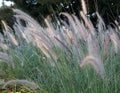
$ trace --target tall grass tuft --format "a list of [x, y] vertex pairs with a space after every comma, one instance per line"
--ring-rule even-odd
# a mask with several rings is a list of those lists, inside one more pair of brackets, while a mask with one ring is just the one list
[[[8, 88], [14, 83], [20, 88], [22, 88], [16, 84], [22, 84], [24, 87], [24, 84], [32, 88], [39, 87], [34, 90], [29, 90], [29, 88], [22, 87], [29, 93], [119, 93], [120, 87], [119, 89], [120, 83], [120, 69], [119, 71], [120, 66], [119, 62], [120, 58], [119, 47], [120, 43], [119, 30], [116, 26], [113, 30], [111, 26], [108, 26], [108, 30], [105, 26], [105, 24], [98, 12], [96, 12], [98, 19], [97, 28], [94, 27], [90, 19], [85, 16], [87, 10], [80, 11], [80, 16], [82, 19], [81, 21], [76, 15], [67, 13], [60, 13], [60, 15], [64, 15], [67, 18], [68, 22], [63, 19], [56, 19], [56, 21], [60, 23], [54, 25], [53, 21], [49, 18], [44, 19], [47, 27], [43, 27], [35, 20], [30, 16], [22, 11], [18, 9], [13, 9], [15, 15], [16, 21], [14, 24], [13, 29], [8, 26], [3, 20], [2, 23], [4, 27], [2, 31], [7, 32], [7, 36], [4, 35], [0, 37], [1, 42], [0, 43], [9, 47], [1, 51], [0, 54], [1, 59], [5, 62], [12, 61], [14, 64], [14, 70], [5, 64], [0, 64], [0, 77], [6, 81], [8, 81], [3, 85], [3, 88]], [[26, 25], [22, 25], [21, 20], [25, 21]], [[33, 82], [26, 81], [27, 80], [32, 80]], [[34, 82], [37, 82], [37, 86]], [[14, 34], [11, 32], [14, 31]], [[8, 59], [11, 58], [12, 60]], [[18, 90], [20, 89], [15, 89]]]

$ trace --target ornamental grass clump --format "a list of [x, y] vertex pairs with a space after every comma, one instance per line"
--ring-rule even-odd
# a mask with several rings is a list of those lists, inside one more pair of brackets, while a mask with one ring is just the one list
[[[58, 20], [60, 22], [64, 23], [65, 30], [61, 25], [60, 29], [56, 28], [54, 28], [51, 22], [50, 18], [46, 18], [45, 21], [46, 24], [48, 28], [47, 29], [40, 26], [37, 21], [36, 21], [31, 17], [25, 13], [20, 10], [16, 9], [12, 9], [15, 13], [16, 20], [17, 22], [13, 27], [17, 38], [14, 37], [13, 34], [10, 34], [8, 28], [7, 24], [3, 21], [2, 22], [3, 25], [5, 29], [4, 29], [8, 39], [9, 40], [14, 44], [12, 45], [21, 46], [22, 46], [21, 40], [23, 40], [24, 39], [26, 43], [31, 43], [36, 46], [38, 46], [48, 59], [53, 66], [55, 60], [56, 62], [57, 60], [57, 56], [53, 48], [56, 47], [58, 47], [62, 49], [67, 49], [64, 51], [70, 53], [71, 56], [75, 55], [77, 58], [79, 65], [81, 62], [85, 63], [82, 60], [86, 59], [87, 56], [93, 56], [91, 57], [96, 58], [93, 62], [99, 62], [101, 70], [98, 68], [97, 72], [102, 71], [100, 74], [105, 72], [104, 69], [103, 63], [101, 58], [100, 47], [104, 47], [104, 50], [105, 50], [103, 55], [108, 55], [107, 50], [108, 43], [107, 38], [105, 34], [106, 32], [101, 30], [105, 29], [105, 27], [104, 23], [97, 11], [96, 13], [97, 15], [99, 20], [98, 25], [98, 32], [97, 32], [89, 18], [88, 19], [82, 11], [80, 13], [81, 18], [82, 16], [82, 20], [79, 20], [73, 13], [73, 15], [63, 12], [59, 14], [67, 17], [70, 25], [67, 25], [67, 24], [64, 20], [60, 19], [62, 20], [55, 19]], [[116, 53], [118, 52], [118, 38], [109, 28], [108, 33], [112, 33], [110, 34], [108, 34], [111, 39], [112, 43], [113, 42], [115, 54]], [[82, 54], [83, 44], [86, 46], [88, 51], [88, 54]], [[23, 25], [22, 25], [20, 20], [24, 20], [26, 24], [25, 28]], [[96, 65], [93, 65], [93, 67], [97, 68]], [[99, 29], [101, 25], [102, 29]], [[82, 41], [83, 42], [85, 43], [82, 44]], [[6, 33], [7, 31], [7, 35]]]
[[[87, 10], [83, 9], [80, 13], [80, 20], [75, 14], [71, 14], [63, 12], [58, 15], [64, 16], [67, 20], [67, 21], [56, 16], [55, 22], [56, 21], [59, 23], [52, 23], [55, 21], [51, 21], [51, 17], [47, 18], [44, 18], [47, 27], [43, 27], [35, 20], [29, 15], [22, 11], [18, 9], [12, 9], [15, 14], [16, 21], [14, 24], [13, 29], [6, 25], [8, 24], [3, 20], [2, 20], [4, 35], [3, 33], [3, 37], [0, 37], [1, 42], [0, 43], [8, 46], [7, 49], [3, 49], [1, 53], [1, 58], [4, 62], [9, 61], [9, 55], [12, 57], [14, 64], [14, 69], [10, 69], [9, 67], [4, 68], [6, 76], [4, 81], [8, 81], [3, 86], [3, 88], [9, 88], [12, 84], [16, 84], [16, 85], [20, 84], [25, 85], [32, 88], [39, 88], [31, 93], [59, 93], [57, 92], [64, 93], [89, 93], [87, 92], [94, 93], [118, 93], [119, 89], [120, 82], [119, 77], [119, 59], [120, 61], [119, 54], [120, 56], [119, 49], [120, 39], [119, 35], [119, 31], [116, 26], [115, 29], [110, 26], [106, 27], [104, 22], [100, 16], [98, 12], [96, 12], [98, 19], [98, 23], [96, 23], [96, 29], [89, 17], [86, 17]], [[38, 83], [38, 85], [32, 82], [26, 80], [31, 80]], [[25, 22], [25, 25], [21, 24], [21, 20]], [[0, 64], [1, 68], [5, 64]], [[0, 75], [2, 70], [4, 69], [0, 69]], [[12, 34], [11, 31], [15, 31]]]

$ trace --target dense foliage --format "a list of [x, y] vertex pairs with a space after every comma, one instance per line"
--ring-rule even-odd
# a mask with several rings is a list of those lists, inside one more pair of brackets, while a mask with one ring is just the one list
[[[43, 15], [43, 17], [46, 17], [48, 15], [50, 15], [54, 13], [59, 13], [65, 11], [71, 13], [77, 13], [75, 14], [79, 15], [79, 11], [81, 10], [81, 4], [80, 0], [11, 0], [15, 2], [16, 6], [22, 9], [27, 12], [35, 18], [36, 20], [41, 21]], [[109, 24], [110, 22], [114, 22], [115, 19], [119, 20], [118, 15], [120, 15], [120, 1], [118, 0], [86, 0], [86, 3], [88, 7], [87, 6], [88, 13], [90, 16], [96, 11], [98, 11], [102, 17], [105, 21], [105, 23]]]

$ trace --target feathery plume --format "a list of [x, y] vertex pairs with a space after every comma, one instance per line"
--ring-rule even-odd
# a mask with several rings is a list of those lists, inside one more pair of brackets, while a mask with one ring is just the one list
[[19, 29], [19, 30], [23, 37], [27, 42], [28, 43], [33, 43], [31, 44], [35, 45], [40, 48], [43, 53], [49, 58], [52, 56], [54, 60], [57, 60], [57, 57], [53, 49], [52, 50], [53, 44], [50, 42], [55, 42], [52, 40], [56, 40], [53, 38], [55, 34], [50, 24], [46, 18], [46, 22], [48, 26], [48, 28], [49, 30], [47, 34], [50, 33], [50, 36], [47, 37], [43, 31], [43, 29], [39, 24], [39, 23], [32, 18], [32, 17], [25, 13], [20, 10], [16, 9], [13, 9], [13, 10], [16, 14], [15, 16], [18, 24], [15, 24], [19, 27], [19, 24], [21, 27], [20, 20], [20, 19], [25, 20], [26, 24], [26, 27], [22, 27], [23, 29], [23, 31], [22, 31]]
[[10, 43], [11, 41], [12, 45], [18, 46], [20, 44], [18, 42], [14, 37], [9, 31], [10, 31], [7, 24], [6, 25], [5, 21], [1, 20], [3, 21], [1, 21], [3, 25], [5, 30], [4, 33], [7, 37]]
[[4, 22], [6, 21], [1, 20], [2, 23], [4, 27], [5, 31], [8, 31], [8, 25]]
[[63, 45], [70, 54], [71, 56], [72, 54], [72, 53], [70, 49], [61, 41], [56, 37], [54, 37], [55, 39]]
[[8, 64], [10, 64], [14, 69], [14, 62], [13, 64], [12, 59], [8, 54], [1, 52], [0, 53], [0, 61], [5, 62]]
[[[89, 63], [93, 65], [97, 72], [103, 77], [104, 75], [104, 71], [105, 73], [104, 69], [103, 64], [101, 60], [101, 56], [100, 56], [98, 43], [96, 38], [91, 36], [91, 35], [90, 33], [87, 39], [88, 48], [89, 56], [88, 56], [81, 62], [81, 66]], [[93, 40], [93, 38], [94, 38], [94, 39]]]
[[79, 33], [77, 28], [75, 22], [70, 14], [63, 12], [61, 13], [59, 13], [65, 16], [69, 19], [69, 22], [72, 27], [75, 34]]
[[108, 56], [108, 48], [109, 44], [108, 46], [110, 39], [108, 32], [106, 32], [104, 38], [104, 57], [107, 58]]
[[[75, 20], [75, 21], [79, 28], [78, 27], [78, 31], [80, 31], [81, 34], [84, 40], [86, 41], [88, 33], [87, 32], [85, 28], [80, 21], [75, 15], [72, 15]], [[78, 33], [78, 34], [79, 34], [80, 33]]]
[[[89, 34], [87, 40], [88, 49], [89, 55], [94, 55], [92, 56], [99, 57], [100, 59], [99, 50], [99, 46], [96, 38], [91, 36], [91, 34]], [[93, 38], [94, 38], [94, 39], [93, 40]]]
[[73, 41], [76, 46], [78, 46], [78, 42], [76, 38], [72, 32], [70, 31], [67, 32], [67, 33], [69, 36]]
[[50, 37], [54, 37], [55, 36], [55, 32], [54, 34], [53, 29], [51, 25], [48, 20], [49, 19], [45, 19], [45, 22], [48, 27], [49, 31], [49, 33]]
[[87, 14], [86, 4], [85, 0], [81, 0], [82, 10], [85, 15]]
[[114, 46], [114, 50], [117, 55], [118, 51], [118, 40], [117, 36], [112, 30], [112, 28], [109, 28], [112, 32], [111, 31], [110, 38]]
[[87, 18], [83, 12], [84, 11], [80, 11], [80, 14], [84, 21], [87, 26], [91, 32], [91, 33], [94, 37], [95, 33], [95, 30], [93, 25], [89, 19]]
[[5, 32], [7, 36], [7, 38], [10, 40], [8, 41], [12, 43], [12, 45], [18, 46], [20, 44], [18, 42], [10, 32]]
[[80, 56], [79, 49], [78, 42], [76, 38], [71, 31], [67, 31], [69, 32], [67, 33], [71, 39], [72, 39], [74, 44], [73, 44], [75, 51], [76, 54], [78, 58], [78, 62], [81, 62], [81, 57]]
[[80, 67], [82, 67], [86, 65], [91, 64], [95, 69], [101, 76], [103, 79], [104, 77], [105, 71], [103, 65], [102, 65], [100, 61], [99, 63], [99, 60], [93, 56], [92, 56], [88, 55], [90, 56], [85, 57], [82, 62], [81, 61]]
[[67, 33], [68, 33], [69, 30], [67, 29], [65, 30], [64, 31], [64, 36], [65, 40], [69, 47], [70, 45], [71, 47], [71, 42], [70, 38]]
[[0, 32], [0, 50], [8, 50], [9, 48], [7, 44], [6, 44], [3, 36]]
[[0, 50], [8, 50], [9, 49], [8, 45], [0, 42]]
[[66, 31], [68, 36], [71, 38], [74, 43], [74, 46], [76, 54], [78, 58], [78, 62], [81, 62], [81, 57], [80, 56], [78, 43], [77, 38], [77, 33], [79, 33], [77, 28], [77, 24], [76, 26], [74, 19], [73, 21], [72, 15], [71, 17], [68, 13], [60, 13], [66, 16], [69, 20], [70, 24], [72, 25], [73, 29], [74, 32], [70, 31]]
[[33, 89], [39, 88], [38, 87], [38, 85], [33, 82], [32, 82], [25, 80], [11, 80], [7, 82], [2, 86], [2, 89], [4, 89], [8, 87], [13, 84], [18, 84], [25, 85]]
[[117, 20], [114, 21], [116, 25], [117, 25], [119, 30], [120, 30], [120, 26]]
[[24, 31], [23, 25], [22, 27], [20, 24], [16, 24], [19, 23], [19, 22], [16, 18], [17, 23], [14, 23], [13, 28], [15, 32], [15, 34], [19, 43], [20, 46], [23, 45], [25, 39], [27, 43], [28, 41], [28, 40], [23, 31]]
[[96, 12], [96, 14], [98, 18], [98, 22], [97, 27], [98, 25], [98, 30], [100, 33], [101, 35], [102, 33], [104, 30], [105, 28], [106, 30], [106, 28], [105, 24], [103, 20], [98, 12]]

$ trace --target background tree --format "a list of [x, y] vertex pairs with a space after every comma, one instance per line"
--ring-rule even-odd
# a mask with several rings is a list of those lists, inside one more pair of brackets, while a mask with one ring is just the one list
[[[11, 28], [14, 24], [15, 18], [13, 15], [14, 15], [12, 10], [10, 9], [12, 8], [7, 7], [3, 7], [1, 8], [0, 9], [0, 21], [2, 20], [6, 21], [6, 22]], [[1, 21], [0, 24], [0, 33], [2, 30], [2, 26]]]
[[[62, 11], [63, 13], [63, 11], [71, 13], [76, 13], [74, 14], [79, 15], [79, 10], [80, 12], [81, 8], [80, 0], [6, 0], [9, 1], [14, 1], [15, 3], [15, 7], [19, 8], [28, 13], [32, 16], [37, 20], [38, 20], [40, 23], [42, 19], [48, 15], [56, 14], [56, 15]], [[91, 15], [97, 10], [103, 18], [108, 25], [109, 23], [115, 21], [113, 20], [118, 19], [119, 22], [118, 14], [119, 16], [120, 14], [120, 0], [86, 0], [87, 8], [89, 16], [90, 15]], [[94, 17], [92, 17], [92, 20], [94, 20]]]

